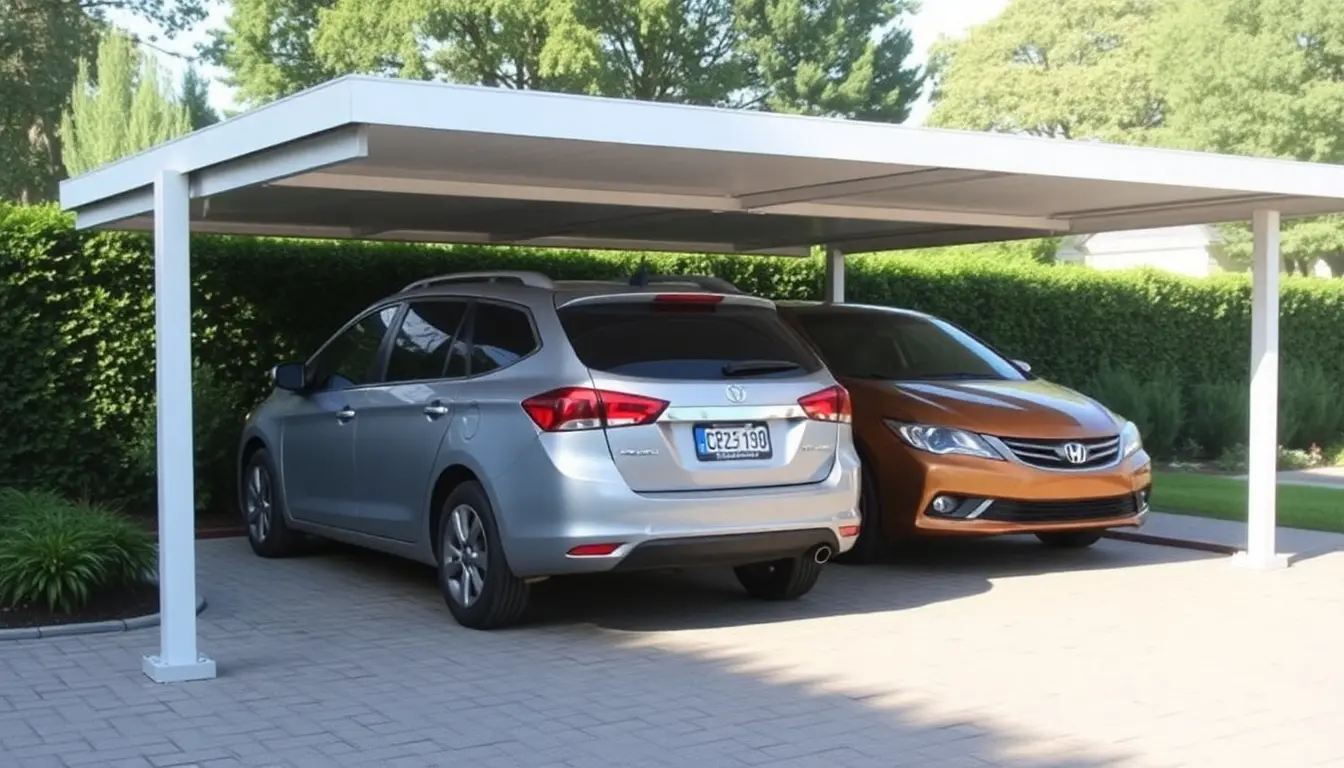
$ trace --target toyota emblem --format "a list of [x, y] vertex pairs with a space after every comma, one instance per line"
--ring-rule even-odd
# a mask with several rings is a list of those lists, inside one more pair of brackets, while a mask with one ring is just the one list
[[736, 404], [742, 403], [746, 400], [747, 394], [745, 389], [741, 386], [733, 383], [726, 388], [726, 396], [729, 401]]
[[1062, 449], [1063, 457], [1071, 464], [1077, 465], [1085, 463], [1088, 459], [1089, 455], [1088, 447], [1081, 443], [1075, 442], [1071, 442], [1064, 445]]

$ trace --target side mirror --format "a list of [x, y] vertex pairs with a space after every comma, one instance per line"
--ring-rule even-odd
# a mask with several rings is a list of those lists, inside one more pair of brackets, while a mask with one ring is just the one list
[[287, 362], [274, 366], [270, 372], [271, 381], [277, 388], [293, 392], [301, 391], [305, 385], [305, 372], [303, 363]]
[[1022, 371], [1025, 373], [1030, 373], [1032, 369], [1031, 365], [1028, 362], [1020, 360], [1013, 360], [1012, 363]]

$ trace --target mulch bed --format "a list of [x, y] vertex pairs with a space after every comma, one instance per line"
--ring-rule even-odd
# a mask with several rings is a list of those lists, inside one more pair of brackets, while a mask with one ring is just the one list
[[103, 621], [134, 618], [157, 613], [159, 608], [159, 594], [158, 585], [143, 583], [109, 593], [93, 596], [82, 609], [68, 615], [49, 611], [45, 605], [33, 605], [10, 609], [0, 607], [0, 629], [22, 628]]

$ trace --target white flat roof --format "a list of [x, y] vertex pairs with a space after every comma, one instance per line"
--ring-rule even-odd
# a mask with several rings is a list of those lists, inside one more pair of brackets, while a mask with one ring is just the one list
[[1339, 166], [623, 100], [352, 76], [336, 80], [61, 183], [61, 206], [76, 213], [77, 227], [151, 228], [154, 180], [162, 170], [191, 175], [193, 231], [213, 233], [730, 252], [804, 253], [815, 244], [856, 252], [1242, 220], [1258, 208], [1278, 209], [1285, 217], [1344, 212], [1344, 167]]

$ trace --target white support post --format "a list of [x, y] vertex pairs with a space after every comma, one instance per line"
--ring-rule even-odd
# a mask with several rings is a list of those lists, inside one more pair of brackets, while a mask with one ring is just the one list
[[839, 304], [845, 302], [845, 260], [844, 253], [838, 248], [834, 246], [826, 246], [823, 297], [823, 302]]
[[1253, 252], [1252, 275], [1253, 284], [1248, 487], [1248, 548], [1240, 560], [1245, 566], [1261, 569], [1281, 568], [1287, 566], [1287, 557], [1276, 552], [1276, 493], [1277, 487], [1279, 340], [1279, 291], [1281, 264], [1280, 247], [1280, 214], [1273, 210], [1256, 210], [1253, 215]]
[[144, 657], [143, 672], [155, 682], [164, 683], [215, 678], [216, 663], [197, 650], [194, 508], [192, 385], [189, 180], [187, 174], [161, 170], [154, 183], [155, 344], [156, 350], [158, 519], [159, 548], [158, 571], [160, 602], [160, 654]]

